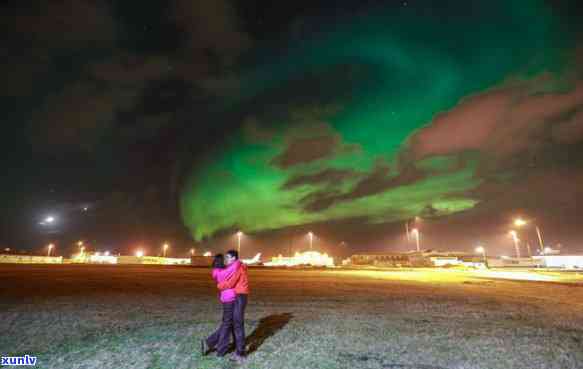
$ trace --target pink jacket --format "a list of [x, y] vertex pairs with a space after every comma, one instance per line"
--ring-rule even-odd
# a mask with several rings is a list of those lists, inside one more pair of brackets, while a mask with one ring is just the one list
[[[239, 266], [239, 263], [235, 262], [223, 269], [216, 268], [212, 270], [212, 276], [214, 280], [218, 283], [220, 283], [228, 279], [236, 272]], [[222, 303], [227, 303], [235, 301], [236, 297], [235, 288], [221, 290], [219, 294], [219, 298]]]

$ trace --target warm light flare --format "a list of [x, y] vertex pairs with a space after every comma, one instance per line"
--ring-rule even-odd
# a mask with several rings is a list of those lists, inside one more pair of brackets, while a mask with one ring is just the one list
[[524, 219], [520, 218], [516, 218], [518, 219], [515, 219], [514, 224], [515, 226], [520, 227], [526, 225], [527, 223]]

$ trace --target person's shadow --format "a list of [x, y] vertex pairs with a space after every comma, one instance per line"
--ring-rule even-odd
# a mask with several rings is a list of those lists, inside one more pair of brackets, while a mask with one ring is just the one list
[[286, 326], [293, 317], [292, 313], [284, 313], [280, 314], [273, 314], [260, 319], [258, 325], [250, 335], [246, 337], [246, 341], [248, 344], [248, 354], [255, 352], [264, 342]]

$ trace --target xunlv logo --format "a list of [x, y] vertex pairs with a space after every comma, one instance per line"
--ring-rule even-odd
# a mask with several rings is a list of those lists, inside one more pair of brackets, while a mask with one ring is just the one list
[[37, 361], [37, 357], [33, 356], [25, 355], [26, 356], [5, 357], [1, 357], [1, 365], [4, 366], [35, 366]]

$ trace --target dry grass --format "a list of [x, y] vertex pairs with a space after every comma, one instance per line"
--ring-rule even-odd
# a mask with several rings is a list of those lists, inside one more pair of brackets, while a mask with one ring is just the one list
[[[295, 271], [251, 269], [252, 290], [247, 313], [247, 332], [252, 352], [244, 368], [321, 368], [462, 369], [555, 368], [559, 369], [583, 368], [583, 287], [556, 284], [477, 279], [463, 273], [436, 274], [432, 272]], [[89, 369], [195, 369], [236, 367], [229, 360], [198, 355], [198, 340], [212, 332], [221, 316], [214, 287], [205, 269], [155, 266], [3, 265], [0, 269], [0, 355], [30, 354], [39, 356], [38, 368]]]

